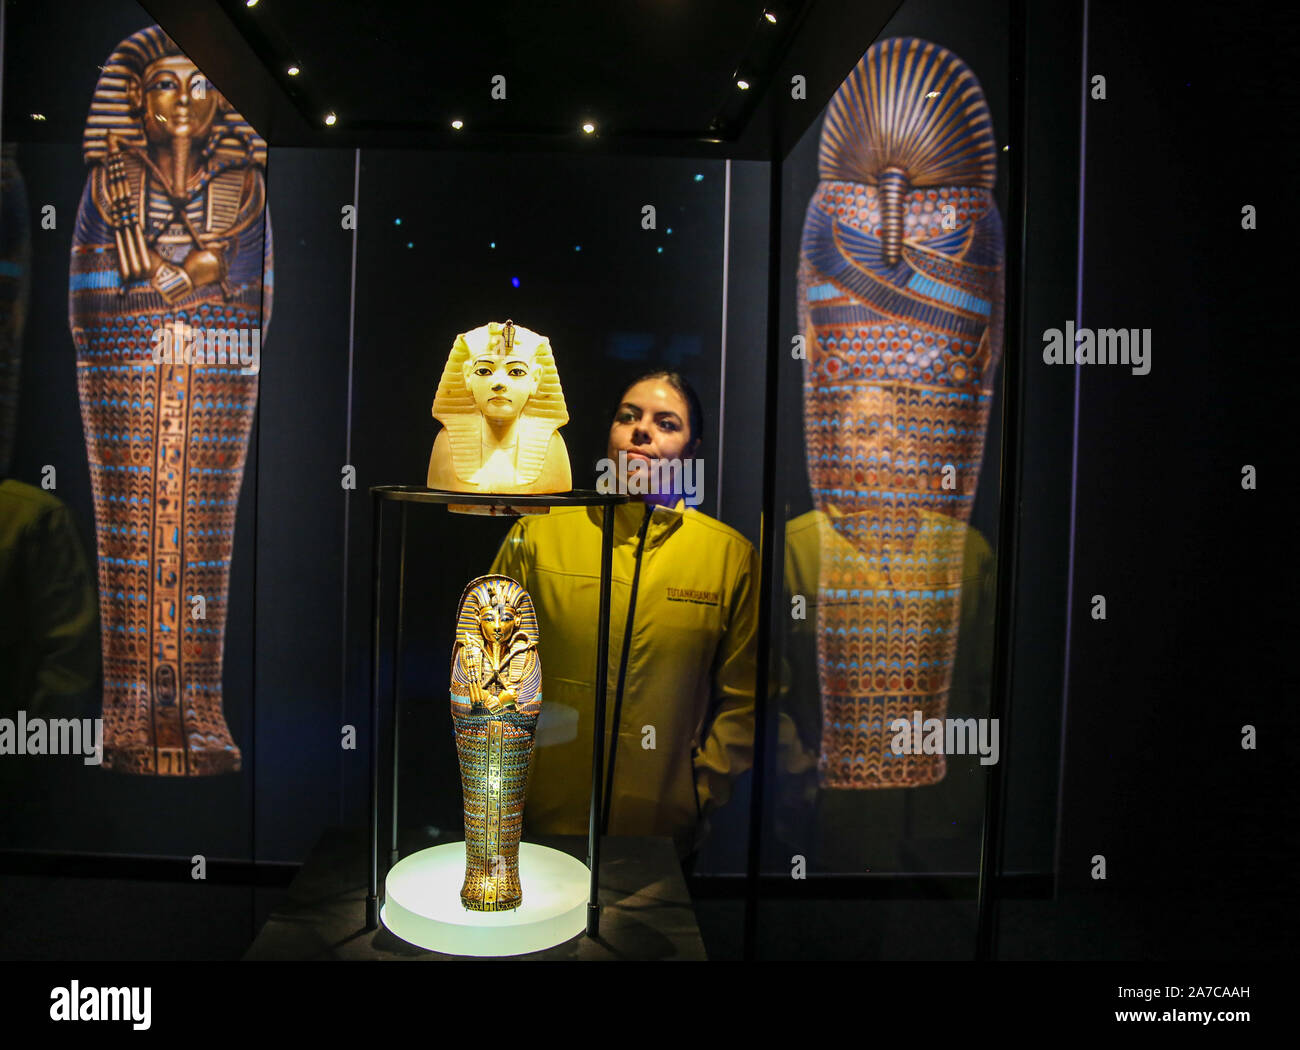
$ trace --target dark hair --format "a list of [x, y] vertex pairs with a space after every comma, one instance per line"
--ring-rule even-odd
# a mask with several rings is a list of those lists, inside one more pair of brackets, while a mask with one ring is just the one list
[[667, 383], [686, 401], [688, 409], [688, 424], [690, 432], [690, 440], [688, 444], [698, 446], [703, 441], [704, 415], [701, 402], [693, 387], [679, 372], [663, 369], [658, 369], [643, 373], [624, 385], [619, 396], [619, 404], [622, 404], [624, 395], [634, 386], [646, 380], [661, 379]]

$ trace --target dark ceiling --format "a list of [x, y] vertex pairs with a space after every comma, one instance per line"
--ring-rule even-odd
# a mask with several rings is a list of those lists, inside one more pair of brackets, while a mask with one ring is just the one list
[[[304, 72], [281, 81], [309, 118], [318, 119], [331, 108], [356, 129], [442, 130], [457, 116], [478, 130], [508, 133], [570, 134], [588, 116], [610, 133], [683, 138], [706, 135], [715, 119], [738, 109], [734, 73], [747, 63], [770, 61], [775, 50], [791, 38], [801, 1], [781, 3], [775, 24], [764, 18], [764, 0], [740, 0], [702, 5], [685, 0], [626, 0], [620, 3], [472, 3], [400, 9], [363, 0], [332, 0], [323, 18], [320, 5], [298, 0], [262, 0], [251, 10], [240, 0], [224, 0], [222, 6], [265, 62], [277, 70], [296, 58]], [[506, 99], [490, 98], [491, 78], [506, 77]]]
[[[410, 4], [352, 0], [244, 0], [139, 0], [145, 8], [272, 145], [324, 145], [516, 150], [585, 150], [766, 159], [789, 149], [898, 7], [900, 0], [575, 0], [551, 4], [545, 0]], [[22, 121], [30, 110], [53, 108], [33, 95], [51, 74], [47, 58], [7, 47], [4, 116]], [[30, 23], [68, 24], [67, 3], [34, 4], [10, 2], [9, 41]], [[791, 99], [790, 78], [798, 73], [807, 79], [806, 99]], [[505, 99], [492, 98], [493, 77], [505, 77]], [[31, 129], [38, 138], [63, 134], [51, 126]], [[588, 119], [597, 127], [593, 136], [579, 129]], [[324, 117], [332, 111], [338, 120], [327, 128]], [[104, 53], [117, 41], [104, 39]]]

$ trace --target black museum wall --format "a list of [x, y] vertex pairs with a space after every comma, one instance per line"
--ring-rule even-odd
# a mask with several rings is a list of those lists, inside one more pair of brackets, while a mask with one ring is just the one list
[[[1122, 369], [1083, 368], [1080, 396], [1078, 512], [1061, 855], [1062, 884], [1093, 895], [1092, 857], [1107, 856], [1109, 897], [1127, 897], [1131, 914], [1155, 891], [1168, 901], [1151, 923], [1135, 923], [1147, 952], [1253, 955], [1290, 953], [1278, 894], [1295, 892], [1286, 874], [1295, 839], [1279, 815], [1294, 812], [1297, 800], [1294, 647], [1281, 643], [1283, 625], [1294, 621], [1294, 509], [1290, 506], [1294, 377], [1278, 307], [1292, 301], [1287, 180], [1275, 178], [1295, 116], [1283, 121], [1284, 87], [1293, 77], [1262, 4], [1203, 11], [1197, 18], [1165, 19], [1157, 10], [1108, 1], [1092, 3], [1090, 69], [1107, 75], [1109, 99], [1088, 106], [1082, 325], [1151, 328], [1151, 372], [1138, 377]], [[1242, 728], [1249, 723], [1258, 731], [1258, 749], [1242, 750]], [[1107, 620], [1091, 619], [1092, 595], [1107, 597]], [[1242, 490], [1242, 466], [1257, 468], [1258, 490]], [[1257, 208], [1258, 229], [1242, 230], [1242, 207]]]

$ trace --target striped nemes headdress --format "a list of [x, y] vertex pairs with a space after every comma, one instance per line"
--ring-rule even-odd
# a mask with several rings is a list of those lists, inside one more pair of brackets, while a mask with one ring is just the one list
[[[107, 136], [111, 131], [125, 147], [144, 148], [147, 143], [138, 113], [133, 113], [126, 89], [132, 81], [141, 82], [148, 66], [164, 57], [187, 56], [159, 26], [154, 25], [141, 30], [122, 41], [109, 57], [97, 82], [83, 136], [83, 157], [87, 164], [101, 162], [107, 154]], [[209, 139], [213, 152], [224, 157], [234, 155], [245, 156], [249, 163], [265, 166], [267, 144], [222, 95]]]
[[516, 581], [503, 575], [485, 575], [472, 580], [463, 590], [460, 602], [457, 627], [458, 633], [477, 634], [479, 617], [483, 609], [504, 607], [513, 609], [516, 614], [517, 629], [524, 631], [530, 638], [536, 639], [538, 631], [536, 614], [528, 592]]

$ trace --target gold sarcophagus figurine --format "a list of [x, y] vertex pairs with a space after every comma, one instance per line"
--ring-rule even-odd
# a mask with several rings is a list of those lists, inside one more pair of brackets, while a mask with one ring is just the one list
[[451, 670], [450, 701], [464, 797], [466, 872], [460, 896], [464, 907], [478, 912], [517, 909], [523, 901], [518, 862], [526, 786], [536, 725], [542, 700], [537, 617], [530, 597], [520, 584], [506, 576], [488, 575], [470, 581], [460, 601]]

